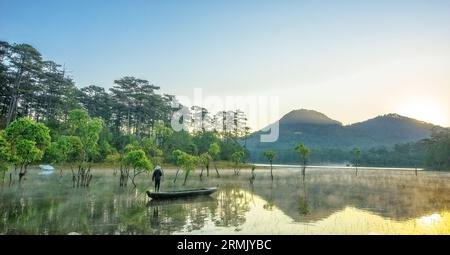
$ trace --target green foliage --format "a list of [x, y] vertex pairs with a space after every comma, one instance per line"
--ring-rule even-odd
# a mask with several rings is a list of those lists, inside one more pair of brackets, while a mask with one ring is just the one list
[[212, 158], [209, 154], [208, 152], [203, 152], [205, 153], [200, 154], [199, 158], [199, 162], [202, 166], [202, 173], [201, 171], [200, 176], [201, 178], [203, 174], [203, 171], [206, 167], [207, 175], [208, 177], [209, 175], [210, 162], [213, 160]]
[[120, 164], [122, 158], [120, 154], [117, 152], [113, 152], [107, 156], [103, 162], [107, 164], [108, 165], [112, 165], [116, 166], [116, 165]]
[[208, 152], [204, 152], [206, 153], [202, 153], [199, 157], [200, 162], [206, 167], [208, 167], [210, 163], [211, 160], [212, 162], [212, 157], [210, 156]]
[[305, 180], [306, 166], [308, 161], [308, 157], [310, 153], [310, 149], [307, 147], [302, 143], [299, 143], [295, 148], [295, 150], [302, 164], [302, 171], [303, 181]]
[[98, 142], [96, 153], [94, 156], [93, 161], [97, 162], [101, 162], [105, 160], [108, 155], [111, 154], [114, 150], [114, 149], [106, 140], [100, 139]]
[[5, 130], [4, 138], [10, 146], [10, 156], [9, 160], [17, 165], [26, 166], [32, 163], [32, 162], [40, 160], [43, 156], [45, 150], [50, 144], [50, 140], [49, 129], [44, 124], [36, 122], [28, 118], [21, 118], [11, 123]]
[[220, 143], [220, 141], [215, 132], [207, 131], [201, 131], [203, 132], [198, 132], [194, 134], [193, 138], [193, 142], [195, 143], [198, 150], [198, 153], [201, 154], [207, 152], [208, 152], [210, 145], [214, 143]]
[[89, 115], [92, 117], [97, 117], [107, 121], [111, 120], [112, 114], [111, 104], [112, 99], [108, 93], [107, 93], [103, 87], [95, 86], [96, 85], [91, 85], [81, 89], [79, 93], [79, 99], [84, 106], [87, 110]]
[[22, 140], [26, 140], [34, 142], [36, 147], [41, 150], [45, 150], [45, 149], [50, 143], [50, 139], [49, 130], [44, 124], [36, 122], [28, 118], [20, 118], [9, 125], [5, 130], [6, 138], [13, 147], [17, 143]]
[[4, 159], [0, 160], [3, 170], [6, 167], [8, 162], [14, 163], [16, 167], [19, 167], [19, 183], [27, 172], [28, 165], [34, 162], [42, 159], [46, 148], [50, 145], [50, 140], [49, 129], [44, 124], [36, 122], [28, 118], [21, 118], [14, 121], [5, 129], [4, 134], [2, 131], [2, 139], [0, 147], [9, 146], [9, 149], [1, 148]]
[[125, 171], [125, 175], [124, 172], [121, 173], [121, 185], [123, 185], [122, 182], [122, 177], [123, 179], [124, 175], [127, 180], [129, 177], [129, 173], [128, 168], [132, 168], [132, 173], [131, 179], [132, 183], [136, 188], [135, 178], [139, 175], [145, 172], [149, 172], [153, 169], [153, 165], [150, 159], [146, 156], [145, 152], [141, 149], [136, 149], [130, 151], [126, 153], [122, 160], [124, 166], [125, 166], [126, 170], [121, 169], [121, 171]]
[[426, 145], [426, 154], [425, 163], [427, 168], [438, 170], [450, 170], [450, 131], [446, 130], [446, 131], [437, 132], [433, 132], [433, 133], [430, 139], [425, 141]]
[[221, 149], [218, 143], [213, 143], [209, 146], [208, 151], [209, 155], [214, 159], [212, 160], [217, 160], [218, 158], [219, 152], [220, 154]]
[[5, 175], [5, 174], [8, 170], [11, 156], [10, 151], [10, 145], [6, 139], [4, 130], [0, 131], [0, 178], [3, 182]]
[[127, 153], [135, 150], [141, 149], [141, 148], [137, 143], [136, 141], [135, 143], [133, 143], [126, 145], [124, 150], [126, 154]]
[[353, 164], [356, 166], [358, 166], [361, 154], [361, 152], [359, 148], [354, 148], [351, 153], [352, 153], [353, 157]]
[[274, 158], [275, 160], [276, 155], [273, 151], [269, 150], [263, 153], [264, 157], [268, 160], [270, 164], [270, 168], [271, 178], [273, 181], [273, 168], [272, 166]]
[[112, 153], [117, 150], [111, 145], [112, 139], [113, 141], [112, 134], [109, 129], [105, 124], [105, 123], [102, 118], [102, 129], [99, 135], [97, 152], [96, 153], [93, 159], [96, 162], [101, 162], [105, 160], [108, 155]]
[[133, 150], [129, 152], [124, 156], [123, 161], [124, 165], [128, 166], [138, 171], [151, 171], [153, 167], [153, 166], [152, 162], [148, 159], [143, 150], [139, 149], [137, 150]]
[[180, 169], [184, 171], [185, 172], [185, 176], [184, 183], [182, 184], [186, 184], [187, 178], [190, 172], [195, 170], [195, 168], [199, 162], [199, 158], [195, 156], [191, 155], [180, 150], [176, 150], [172, 153], [175, 159], [176, 165], [180, 167]]
[[243, 151], [237, 151], [235, 152], [231, 155], [232, 162], [234, 162], [236, 164], [242, 163], [241, 162], [245, 154]]
[[164, 122], [160, 121], [158, 121], [154, 126], [154, 140], [156, 145], [159, 146], [163, 146], [167, 140], [167, 139], [173, 135], [174, 131], [170, 128], [165, 126]]
[[158, 147], [155, 142], [154, 139], [148, 138], [144, 138], [142, 141], [142, 147], [148, 157], [153, 159], [153, 163], [154, 165], [158, 165], [162, 164], [163, 158], [163, 151], [159, 148]]
[[239, 175], [240, 171], [240, 167], [239, 165], [242, 161], [245, 154], [244, 151], [236, 151], [231, 155], [231, 159], [234, 164], [235, 164], [234, 169], [235, 174], [238, 175]]
[[273, 160], [274, 160], [276, 155], [275, 154], [273, 151], [269, 150], [267, 152], [266, 150], [263, 154], [263, 155], [272, 165]]
[[138, 142], [135, 136], [127, 134], [117, 134], [117, 138], [116, 136], [113, 140], [112, 138], [112, 145], [116, 148], [119, 153], [120, 154], [124, 154], [127, 146], [130, 144], [138, 144]]
[[10, 145], [6, 138], [4, 130], [1, 130], [0, 133], [0, 161], [6, 162], [10, 160], [11, 155], [10, 154]]
[[78, 109], [70, 111], [68, 120], [69, 132], [72, 136], [77, 136], [81, 142], [83, 150], [83, 160], [87, 162], [94, 159], [98, 152], [98, 142], [100, 135], [101, 130], [102, 132], [103, 122], [99, 119], [95, 118], [91, 118], [86, 111]]
[[299, 143], [295, 148], [295, 150], [301, 161], [303, 165], [307, 165], [306, 164], [308, 160], [308, 157], [310, 153], [310, 149], [307, 147], [302, 143]]
[[178, 150], [186, 152], [190, 154], [195, 155], [198, 153], [197, 147], [193, 141], [192, 136], [187, 132], [183, 130], [184, 131], [175, 132], [169, 137], [167, 139], [163, 146], [164, 155], [168, 156], [167, 160], [171, 162], [175, 162], [175, 157], [174, 159], [172, 151]]
[[233, 140], [229, 139], [225, 139], [225, 140], [220, 143], [219, 142], [220, 148], [220, 159], [230, 161], [232, 161], [231, 156], [234, 152], [239, 151], [244, 151], [246, 152], [245, 156], [247, 154], [247, 150], [245, 149], [238, 143]]
[[41, 159], [43, 155], [43, 151], [38, 148], [37, 149], [36, 142], [28, 140], [19, 140], [15, 146], [16, 151], [15, 161], [23, 165], [28, 165], [33, 162]]
[[83, 150], [83, 146], [80, 138], [76, 136], [60, 136], [57, 141], [52, 143], [47, 153], [52, 162], [59, 163], [72, 163], [82, 161]]
[[61, 66], [51, 61], [45, 61], [37, 50], [30, 45], [26, 44], [11, 44], [0, 41], [0, 109], [2, 109], [0, 119], [0, 127], [4, 127], [9, 124], [14, 120], [21, 117], [32, 115], [49, 126], [56, 133], [58, 133], [58, 123], [61, 118], [67, 114], [68, 109], [73, 108], [76, 104], [74, 101], [76, 88], [72, 80], [66, 76], [64, 71]]
[[129, 76], [126, 76], [114, 81], [114, 87], [110, 89], [110, 95], [112, 99], [111, 104], [113, 111], [113, 119], [109, 122], [114, 123], [114, 130], [119, 133], [123, 130], [128, 134], [132, 134], [139, 139], [145, 136], [150, 136], [154, 130], [154, 126], [157, 121], [161, 121], [164, 123], [169, 123], [171, 110], [170, 103], [171, 96], [162, 96], [155, 93], [160, 88], [149, 83], [149, 81]]

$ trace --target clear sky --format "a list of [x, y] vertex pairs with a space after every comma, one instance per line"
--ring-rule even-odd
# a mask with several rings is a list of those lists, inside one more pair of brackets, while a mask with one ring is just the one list
[[202, 88], [205, 95], [276, 95], [280, 97], [280, 115], [297, 108], [316, 109], [346, 124], [361, 121], [382, 114], [394, 112], [450, 127], [450, 0], [348, 1], [266, 1], [262, 0], [160, 1], [68, 0], [48, 1], [0, 0], [0, 40], [30, 43], [38, 49], [44, 57], [65, 65], [79, 87], [93, 84], [110, 88], [114, 79], [127, 75], [148, 79], [151, 83], [161, 86], [163, 92], [179, 95], [192, 95], [194, 87]]

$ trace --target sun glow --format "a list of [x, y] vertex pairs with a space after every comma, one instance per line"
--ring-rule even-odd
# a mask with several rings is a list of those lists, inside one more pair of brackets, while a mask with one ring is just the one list
[[447, 125], [447, 120], [445, 116], [442, 111], [442, 109], [437, 103], [432, 100], [428, 100], [417, 98], [413, 98], [402, 104], [399, 108], [398, 113], [401, 115], [438, 125], [445, 126]]
[[436, 213], [433, 214], [428, 216], [424, 216], [418, 219], [417, 222], [422, 226], [429, 227], [438, 224], [442, 219], [441, 215]]

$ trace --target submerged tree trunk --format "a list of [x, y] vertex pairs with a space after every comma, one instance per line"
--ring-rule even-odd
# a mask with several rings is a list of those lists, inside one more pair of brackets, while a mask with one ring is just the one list
[[274, 179], [273, 174], [273, 169], [272, 162], [270, 162], [271, 178], [273, 180]]
[[181, 168], [178, 168], [174, 179], [173, 182], [174, 184], [176, 182], [180, 169]]
[[128, 182], [129, 176], [128, 168], [124, 167], [122, 163], [120, 166], [120, 170], [119, 185], [121, 187], [126, 187]]
[[250, 179], [249, 177], [250, 184], [253, 184], [254, 180], [255, 180], [256, 176], [254, 172], [254, 170], [252, 170], [251, 175]]
[[306, 166], [307, 162], [306, 159], [303, 159], [303, 165], [302, 170], [303, 182], [305, 180], [306, 170]]
[[302, 170], [302, 177], [303, 183], [305, 180], [305, 174], [306, 176], [305, 171], [305, 167], [303, 167]]
[[220, 177], [219, 171], [218, 171], [216, 162], [214, 162], [214, 166], [218, 177]]
[[23, 177], [26, 175], [27, 171], [27, 165], [23, 165], [20, 167], [19, 176], [19, 183], [21, 182]]
[[73, 188], [77, 187], [76, 186], [76, 177], [75, 173], [73, 169], [73, 167], [71, 167], [72, 176]]
[[77, 187], [89, 187], [91, 181], [93, 177], [91, 173], [91, 170], [89, 165], [87, 168], [84, 166], [80, 165], [79, 164], [77, 173], [75, 175], [75, 173], [72, 169], [72, 173], [73, 177], [72, 177], [74, 185], [72, 186]]
[[136, 173], [136, 168], [134, 168], [133, 171], [132, 183], [135, 189], [137, 186], [135, 182], [135, 177], [140, 173]]
[[306, 171], [306, 162], [307, 161], [303, 160], [302, 171], [302, 180], [305, 181]]
[[186, 171], [184, 179], [183, 186], [186, 184], [189, 172], [187, 171]]
[[237, 176], [239, 176], [240, 172], [240, 168], [239, 163], [235, 163], [234, 168], [234, 174]]

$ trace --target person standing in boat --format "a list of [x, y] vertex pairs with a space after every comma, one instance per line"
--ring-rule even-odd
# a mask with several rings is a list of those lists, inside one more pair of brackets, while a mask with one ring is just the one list
[[155, 192], [159, 192], [160, 186], [160, 182], [163, 175], [163, 172], [160, 166], [156, 166], [154, 172], [153, 170], [152, 181], [156, 182], [155, 183]]

